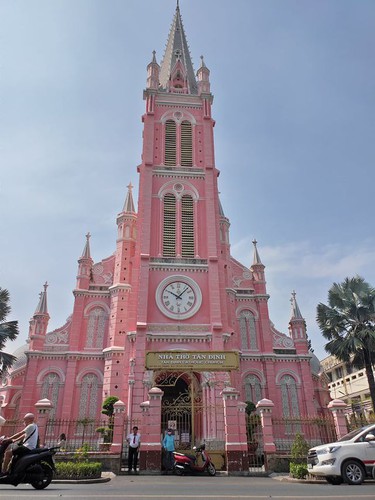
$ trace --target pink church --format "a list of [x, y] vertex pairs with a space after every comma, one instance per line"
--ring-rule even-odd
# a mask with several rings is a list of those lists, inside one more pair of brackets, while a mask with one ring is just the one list
[[[225, 441], [223, 393], [232, 391], [240, 401], [257, 403], [261, 399], [272, 400], [276, 416], [318, 415], [330, 400], [315, 356], [310, 352], [305, 323], [293, 292], [291, 314], [287, 335], [278, 331], [270, 320], [264, 265], [255, 240], [252, 262], [245, 265], [234, 259], [230, 254], [229, 222], [220, 203], [218, 185], [219, 172], [215, 164], [213, 101], [210, 85], [210, 72], [202, 57], [199, 70], [194, 72], [180, 11], [177, 4], [162, 63], [158, 64], [155, 53], [147, 67], [147, 83], [143, 95], [145, 102], [142, 161], [137, 170], [139, 177], [138, 211], [134, 205], [131, 185], [129, 185], [124, 205], [117, 217], [117, 237], [113, 254], [98, 262], [92, 261], [89, 233], [79, 260], [73, 310], [65, 325], [53, 331], [48, 331], [47, 284], [30, 323], [28, 343], [14, 354], [19, 357], [1, 388], [3, 416], [8, 419], [17, 417], [33, 408], [36, 401], [47, 397], [53, 404], [52, 416], [56, 418], [99, 418], [103, 400], [109, 395], [116, 396], [123, 402], [128, 419], [141, 418], [152, 389], [161, 399], [159, 429], [174, 426], [179, 443], [193, 443], [200, 439]], [[148, 428], [142, 428], [142, 436], [146, 439]]]

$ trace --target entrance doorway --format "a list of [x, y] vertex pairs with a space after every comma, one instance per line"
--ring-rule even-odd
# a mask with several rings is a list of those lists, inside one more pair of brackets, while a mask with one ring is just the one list
[[176, 450], [192, 449], [190, 448], [203, 442], [204, 437], [203, 432], [203, 405], [200, 384], [197, 376], [191, 372], [186, 372], [182, 373], [159, 373], [155, 380], [155, 385], [164, 391], [161, 409], [161, 426], [163, 435], [168, 428], [173, 428], [175, 435]]

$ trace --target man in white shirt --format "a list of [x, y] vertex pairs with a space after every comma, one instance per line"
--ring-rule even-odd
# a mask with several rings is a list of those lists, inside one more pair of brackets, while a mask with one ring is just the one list
[[38, 427], [34, 421], [35, 419], [34, 414], [28, 412], [24, 417], [25, 428], [21, 431], [8, 438], [13, 441], [18, 441], [22, 439], [22, 446], [14, 443], [9, 446], [5, 452], [2, 468], [1, 475], [7, 474], [10, 461], [13, 455], [21, 456], [30, 452], [37, 447], [38, 439]]
[[127, 436], [127, 441], [129, 445], [128, 454], [128, 473], [131, 474], [132, 468], [136, 474], [137, 472], [138, 453], [140, 446], [141, 436], [138, 432], [138, 426], [133, 426], [133, 432]]

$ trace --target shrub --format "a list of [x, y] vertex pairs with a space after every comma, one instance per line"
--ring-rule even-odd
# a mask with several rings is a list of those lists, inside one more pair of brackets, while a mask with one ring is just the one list
[[56, 470], [55, 479], [69, 479], [73, 480], [84, 479], [93, 479], [101, 477], [102, 465], [100, 462], [68, 462], [60, 462], [56, 463]]
[[298, 479], [304, 479], [308, 474], [306, 463], [307, 454], [310, 447], [308, 443], [300, 433], [297, 433], [294, 441], [291, 448], [291, 454], [292, 460], [290, 463], [289, 471], [291, 476]]
[[308, 475], [308, 471], [306, 465], [301, 463], [297, 463], [291, 462], [290, 465], [289, 472], [290, 470], [290, 475], [294, 478], [300, 479], [304, 479]]

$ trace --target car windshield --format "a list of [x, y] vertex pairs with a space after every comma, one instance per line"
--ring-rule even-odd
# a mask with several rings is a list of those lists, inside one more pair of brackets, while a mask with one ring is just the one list
[[341, 442], [350, 440], [355, 437], [363, 431], [367, 429], [372, 426], [366, 426], [361, 428], [360, 428], [352, 431], [338, 440], [338, 442]]

